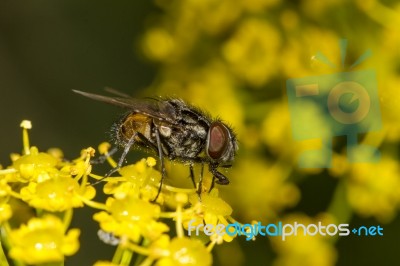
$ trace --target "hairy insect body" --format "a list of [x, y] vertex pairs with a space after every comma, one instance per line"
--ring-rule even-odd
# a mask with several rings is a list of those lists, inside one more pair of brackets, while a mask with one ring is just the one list
[[[196, 112], [178, 109], [176, 113], [177, 120], [176, 123], [172, 123], [153, 118], [145, 114], [141, 113], [130, 112], [126, 114], [112, 127], [117, 130], [115, 137], [116, 144], [124, 147], [134, 135], [135, 143], [132, 148], [136, 146], [143, 148], [153, 153], [157, 153], [157, 134], [158, 134], [163, 155], [170, 160], [174, 160], [185, 163], [189, 161], [200, 163], [206, 161], [204, 149], [207, 138], [207, 132], [209, 128], [209, 123], [204, 122], [202, 118], [198, 118], [199, 115]], [[203, 122], [200, 125], [199, 120]], [[178, 104], [175, 108], [180, 106]]]
[[74, 91], [82, 95], [96, 100], [126, 108], [128, 112], [115, 123], [112, 129], [112, 133], [116, 144], [124, 149], [116, 168], [109, 172], [109, 175], [121, 167], [127, 154], [132, 148], [140, 147], [156, 154], [161, 161], [162, 179], [166, 176], [163, 158], [189, 164], [191, 168], [196, 163], [207, 164], [217, 183], [225, 185], [229, 183], [228, 178], [218, 171], [219, 167], [230, 167], [233, 163], [238, 146], [235, 134], [230, 127], [218, 119], [213, 119], [206, 113], [197, 108], [186, 103], [182, 100], [174, 98], [164, 98], [141, 100], [128, 97], [118, 93], [119, 97], [111, 97], [79, 91]]

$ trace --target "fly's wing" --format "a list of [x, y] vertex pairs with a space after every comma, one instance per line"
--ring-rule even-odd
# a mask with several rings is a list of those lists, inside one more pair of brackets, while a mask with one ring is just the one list
[[135, 112], [144, 114], [157, 119], [170, 122], [175, 125], [177, 117], [176, 111], [172, 105], [166, 101], [154, 100], [143, 100], [131, 98], [115, 97], [111, 97], [95, 94], [85, 92], [77, 90], [73, 90], [74, 92], [89, 98], [114, 105], [129, 109]]
[[131, 96], [127, 94], [113, 88], [109, 87], [105, 87], [104, 90], [105, 91], [111, 94], [115, 94], [113, 95], [121, 97], [126, 98], [131, 98]]

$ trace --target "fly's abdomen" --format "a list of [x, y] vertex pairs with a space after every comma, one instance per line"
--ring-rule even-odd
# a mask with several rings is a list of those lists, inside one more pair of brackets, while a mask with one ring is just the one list
[[136, 134], [135, 138], [135, 142], [139, 143], [142, 141], [142, 137], [138, 135], [141, 134], [144, 138], [149, 139], [151, 135], [152, 118], [149, 117], [143, 114], [135, 113], [126, 116], [121, 122], [119, 133], [119, 139], [127, 143], [132, 137], [132, 136]]

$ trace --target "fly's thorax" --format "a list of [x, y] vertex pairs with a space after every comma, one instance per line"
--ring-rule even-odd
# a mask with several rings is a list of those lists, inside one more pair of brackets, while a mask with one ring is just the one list
[[171, 124], [163, 121], [154, 120], [153, 122], [155, 126], [156, 126], [158, 131], [161, 136], [165, 138], [169, 138], [171, 135], [173, 131]]

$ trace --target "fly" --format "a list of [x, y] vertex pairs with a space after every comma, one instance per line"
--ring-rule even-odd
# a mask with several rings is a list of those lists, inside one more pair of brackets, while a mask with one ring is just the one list
[[208, 114], [178, 98], [164, 98], [143, 100], [132, 98], [124, 94], [113, 91], [119, 97], [111, 97], [74, 90], [73, 91], [89, 98], [122, 107], [128, 110], [112, 127], [116, 145], [123, 148], [123, 152], [117, 166], [105, 175], [108, 177], [121, 168], [128, 153], [132, 149], [139, 147], [154, 153], [159, 157], [161, 168], [161, 182], [156, 199], [160, 192], [166, 173], [164, 162], [164, 158], [182, 163], [189, 164], [191, 177], [194, 184], [193, 164], [198, 163], [203, 165], [207, 163], [209, 170], [213, 176], [212, 186], [215, 180], [217, 184], [225, 185], [229, 184], [228, 178], [216, 169], [220, 167], [226, 168], [232, 166], [238, 146], [236, 136], [231, 128], [219, 119], [211, 118]]

